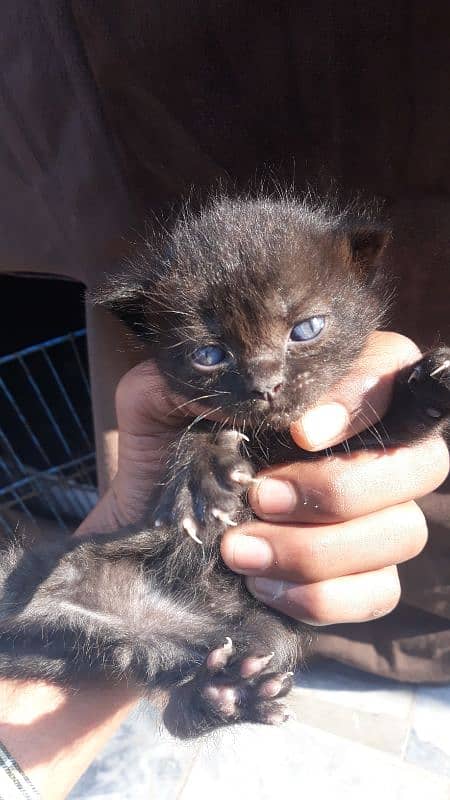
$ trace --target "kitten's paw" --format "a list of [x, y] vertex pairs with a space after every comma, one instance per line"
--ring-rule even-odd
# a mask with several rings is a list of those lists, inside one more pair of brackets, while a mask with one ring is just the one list
[[246, 437], [234, 430], [224, 431], [202, 443], [196, 456], [188, 465], [178, 470], [164, 488], [158, 504], [155, 523], [175, 525], [181, 535], [187, 535], [196, 542], [200, 544], [223, 533], [227, 527], [236, 525], [243, 520], [243, 494], [253, 480], [253, 470], [250, 462], [246, 461], [241, 454], [241, 446]]
[[414, 367], [407, 380], [409, 388], [427, 416], [437, 420], [446, 417], [450, 412], [450, 347], [440, 347], [427, 353]]
[[174, 691], [165, 713], [165, 722], [170, 732], [182, 738], [187, 738], [207, 732], [219, 727], [245, 721], [249, 721], [273, 725], [280, 725], [292, 716], [279, 700], [289, 692], [293, 683], [293, 673], [271, 670], [274, 653], [237, 656], [231, 640], [228, 636], [224, 644], [212, 650], [194, 678]]

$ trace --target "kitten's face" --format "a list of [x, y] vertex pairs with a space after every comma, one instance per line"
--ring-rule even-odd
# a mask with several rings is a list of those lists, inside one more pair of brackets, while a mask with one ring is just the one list
[[286, 428], [347, 372], [369, 333], [376, 327], [380, 309], [362, 261], [381, 246], [379, 230], [374, 240], [366, 228], [352, 244], [347, 233], [336, 231], [324, 216], [291, 203], [225, 203], [198, 218], [184, 222], [175, 231], [163, 264], [142, 283], [141, 332], [155, 342], [155, 357], [175, 391], [241, 426], [245, 420], [251, 427], [265, 422], [271, 427]]

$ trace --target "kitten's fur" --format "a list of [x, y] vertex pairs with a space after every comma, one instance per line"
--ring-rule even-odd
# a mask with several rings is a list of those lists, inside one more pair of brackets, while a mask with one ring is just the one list
[[[385, 304], [380, 265], [386, 234], [371, 218], [348, 210], [340, 213], [288, 199], [216, 200], [198, 216], [184, 215], [160, 242], [144, 248], [125, 273], [100, 292], [96, 300], [122, 317], [136, 332], [154, 345], [154, 357], [173, 390], [207, 409], [220, 409], [221, 425], [200, 416], [186, 430], [168, 462], [164, 485], [149, 501], [149, 512], [140, 525], [111, 535], [91, 536], [81, 541], [6, 547], [1, 557], [0, 675], [45, 678], [67, 684], [91, 676], [124, 677], [151, 690], [162, 689], [170, 693], [164, 721], [179, 736], [195, 735], [238, 720], [279, 722], [286, 716], [279, 699], [291, 688], [291, 672], [302, 662], [311, 630], [258, 603], [246, 590], [243, 579], [227, 570], [220, 557], [220, 537], [228, 524], [252, 517], [243, 496], [255, 470], [263, 465], [307, 457], [289, 440], [288, 426], [347, 373], [369, 335], [381, 322]], [[450, 352], [442, 347], [398, 376], [392, 406], [384, 421], [391, 446], [441, 432], [450, 410]], [[191, 356], [199, 347], [218, 345], [230, 352], [226, 365], [208, 372], [197, 370]], [[325, 315], [325, 330], [311, 341], [295, 342], [288, 337], [298, 321]], [[377, 446], [377, 439], [367, 434], [350, 441], [348, 447]]]

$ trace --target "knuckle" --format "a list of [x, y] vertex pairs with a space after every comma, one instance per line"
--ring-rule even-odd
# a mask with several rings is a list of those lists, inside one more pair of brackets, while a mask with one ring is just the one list
[[122, 406], [128, 395], [129, 389], [129, 384], [130, 380], [127, 372], [119, 381], [116, 387], [115, 393], [115, 397], [116, 407]]
[[315, 530], [313, 537], [305, 536], [299, 552], [298, 563], [303, 566], [303, 573], [309, 581], [319, 581], [325, 578], [329, 572], [332, 565], [336, 558], [336, 543], [335, 532], [326, 526], [322, 531]]
[[351, 515], [350, 511], [352, 506], [352, 494], [351, 481], [347, 469], [340, 469], [339, 471], [335, 470], [331, 473], [324, 475], [322, 506], [322, 511], [326, 513], [328, 517], [337, 521], [347, 520]]
[[349, 518], [353, 495], [351, 479], [347, 465], [337, 460], [336, 462], [317, 462], [314, 466], [314, 480], [309, 480], [309, 488], [305, 489], [305, 476], [301, 465], [293, 465], [287, 475], [291, 481], [297, 497], [297, 510], [301, 512], [313, 509], [321, 515], [325, 515], [330, 521], [341, 521]]
[[321, 625], [331, 624], [334, 620], [335, 615], [333, 612], [334, 605], [332, 594], [326, 582], [311, 584], [302, 587], [302, 619], [312, 624]]
[[129, 371], [123, 375], [116, 386], [115, 395], [115, 404], [118, 415], [123, 415], [127, 413], [135, 400], [137, 392], [137, 386], [139, 377], [136, 373], [136, 368]]

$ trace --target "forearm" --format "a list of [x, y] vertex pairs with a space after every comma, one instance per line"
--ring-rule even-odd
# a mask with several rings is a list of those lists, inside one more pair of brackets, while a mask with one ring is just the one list
[[64, 798], [129, 712], [138, 699], [138, 695], [126, 686], [112, 687], [108, 686], [83, 688], [75, 694], [67, 694], [60, 688], [43, 683], [2, 680], [0, 684], [0, 739], [45, 800], [60, 800]]

